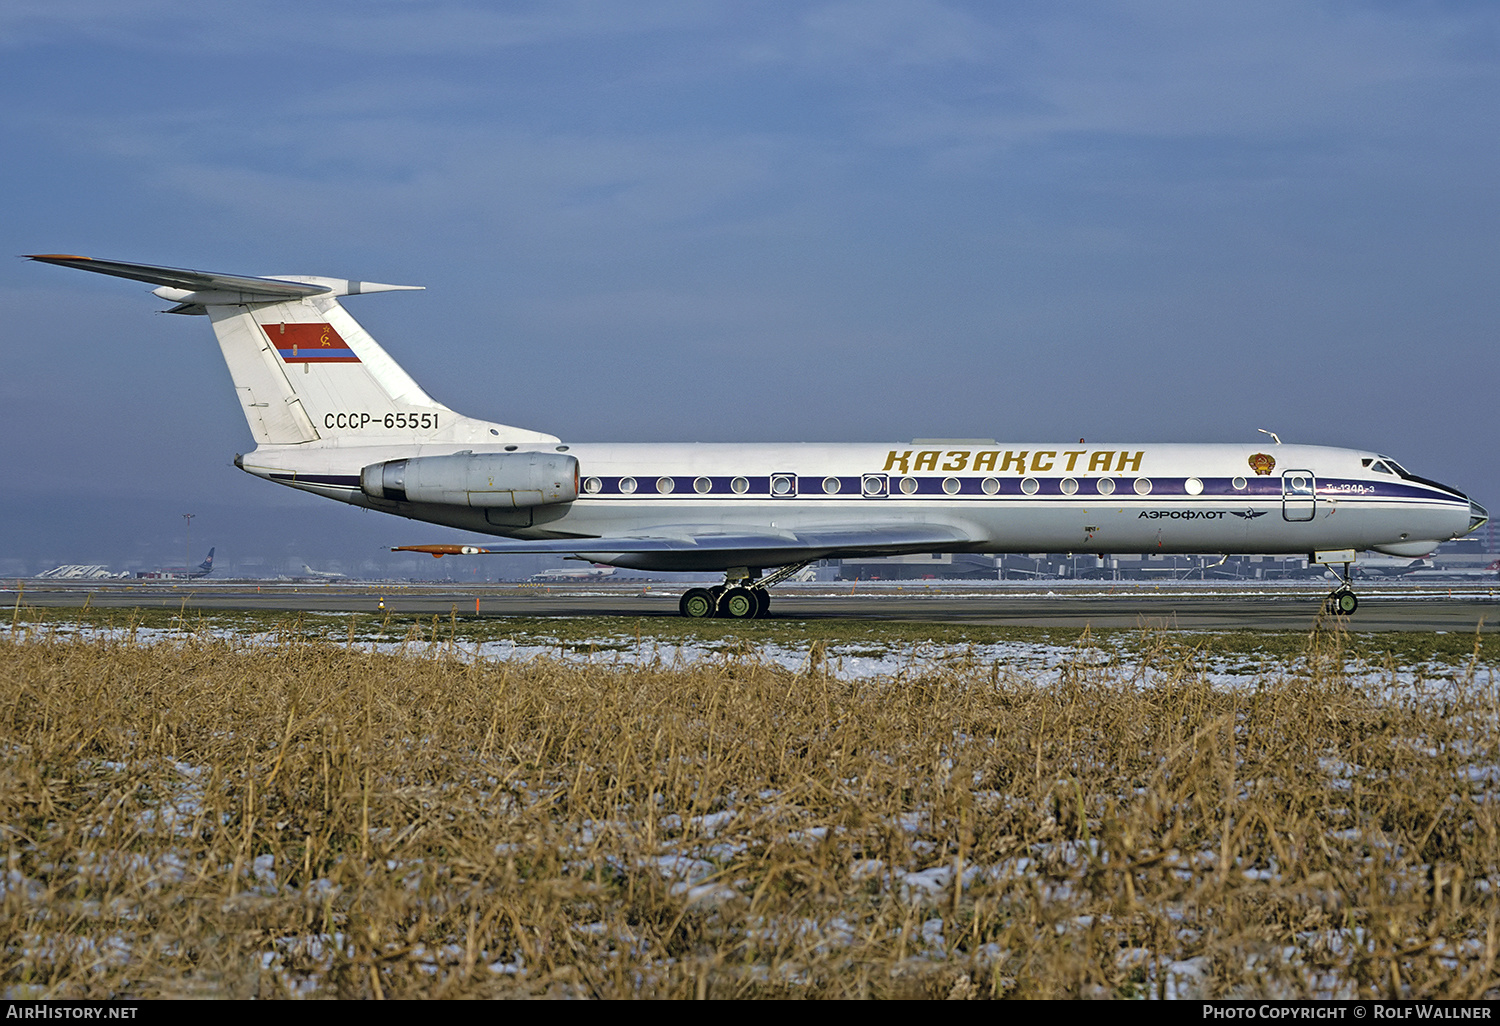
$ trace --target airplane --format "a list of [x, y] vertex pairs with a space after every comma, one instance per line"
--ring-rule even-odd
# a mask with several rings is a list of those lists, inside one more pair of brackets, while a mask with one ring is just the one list
[[345, 579], [347, 575], [337, 572], [319, 571], [312, 568], [304, 562], [303, 571], [304, 576], [318, 579], [333, 580]]
[[211, 548], [206, 559], [195, 567], [171, 567], [150, 571], [136, 571], [136, 579], [195, 579], [204, 577], [211, 574], [215, 548]]
[[1360, 576], [1372, 578], [1385, 578], [1404, 577], [1415, 571], [1431, 567], [1433, 564], [1426, 558], [1407, 559], [1375, 556], [1371, 557], [1362, 555], [1355, 568]]
[[616, 567], [604, 566], [575, 569], [551, 569], [542, 571], [533, 575], [529, 579], [536, 582], [551, 581], [571, 581], [601, 579], [614, 575], [617, 571]]
[[1414, 579], [1418, 580], [1493, 579], [1500, 577], [1500, 559], [1484, 567], [1454, 567], [1430, 566], [1402, 575], [1404, 580]]
[[422, 288], [304, 275], [244, 276], [46, 253], [29, 259], [153, 284], [153, 294], [175, 305], [166, 312], [210, 318], [256, 447], [233, 461], [248, 474], [348, 504], [500, 538], [483, 544], [418, 544], [394, 548], [433, 555], [554, 554], [643, 571], [723, 571], [723, 585], [687, 589], [678, 605], [683, 616], [749, 619], [768, 614], [771, 588], [818, 560], [942, 552], [1129, 552], [1304, 555], [1319, 565], [1344, 564], [1343, 584], [1327, 597], [1332, 610], [1349, 615], [1358, 605], [1347, 571], [1359, 550], [1415, 558], [1486, 523], [1487, 511], [1459, 490], [1412, 474], [1389, 457], [1371, 451], [1298, 444], [1268, 444], [1018, 443], [973, 438], [842, 444], [573, 443], [541, 432], [461, 415], [431, 398], [343, 308], [342, 297]]

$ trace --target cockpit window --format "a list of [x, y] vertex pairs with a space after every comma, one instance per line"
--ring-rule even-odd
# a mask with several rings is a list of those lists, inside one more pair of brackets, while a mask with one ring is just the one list
[[1377, 455], [1369, 469], [1395, 475], [1405, 481], [1427, 486], [1436, 489], [1465, 501], [1469, 501], [1466, 496], [1446, 485], [1412, 474], [1392, 458]]

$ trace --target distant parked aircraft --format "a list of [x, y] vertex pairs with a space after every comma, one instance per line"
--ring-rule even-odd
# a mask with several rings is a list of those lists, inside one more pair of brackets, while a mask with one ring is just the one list
[[1436, 579], [1493, 579], [1500, 578], [1500, 559], [1484, 567], [1449, 567], [1435, 566], [1415, 570], [1403, 575], [1403, 579], [1431, 580]]
[[611, 576], [616, 573], [616, 568], [605, 566], [596, 566], [582, 569], [558, 569], [546, 570], [533, 575], [529, 580], [536, 581], [569, 581], [599, 579]]
[[1403, 577], [1415, 571], [1432, 567], [1431, 563], [1425, 558], [1408, 559], [1396, 557], [1384, 557], [1361, 554], [1355, 569], [1356, 573], [1363, 577], [1378, 578]]
[[333, 580], [336, 579], [344, 579], [346, 575], [338, 572], [320, 571], [311, 568], [308, 564], [304, 563], [303, 570], [305, 576], [321, 579]]
[[211, 547], [206, 559], [195, 567], [170, 567], [149, 571], [138, 571], [135, 576], [139, 579], [194, 579], [204, 577], [211, 573], [215, 550]]

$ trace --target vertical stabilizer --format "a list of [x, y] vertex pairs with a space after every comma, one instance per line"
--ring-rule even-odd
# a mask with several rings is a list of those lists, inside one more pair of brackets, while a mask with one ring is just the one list
[[312, 276], [249, 277], [63, 255], [37, 255], [30, 259], [157, 284], [154, 294], [177, 304], [168, 312], [209, 316], [253, 437], [261, 445], [337, 444], [354, 445], [402, 442], [557, 442], [554, 436], [463, 416], [432, 399], [338, 303], [341, 296], [419, 288]]
[[347, 435], [374, 442], [398, 438], [411, 441], [425, 427], [426, 433], [459, 423], [460, 417], [430, 397], [330, 295], [242, 306], [212, 305], [207, 310], [252, 432], [262, 444], [294, 444]]

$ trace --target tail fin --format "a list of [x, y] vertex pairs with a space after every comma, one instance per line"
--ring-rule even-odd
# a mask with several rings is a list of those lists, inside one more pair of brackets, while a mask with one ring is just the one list
[[199, 568], [205, 571], [211, 571], [213, 563], [215, 549], [212, 546], [205, 560], [199, 564]]
[[369, 444], [393, 441], [557, 442], [554, 436], [464, 417], [432, 399], [339, 304], [338, 297], [375, 292], [413, 290], [422, 288], [299, 275], [272, 278], [240, 276], [64, 255], [34, 255], [31, 259], [160, 285], [153, 294], [177, 304], [167, 312], [209, 316], [250, 428], [257, 444], [301, 444], [340, 439], [342, 443]]

